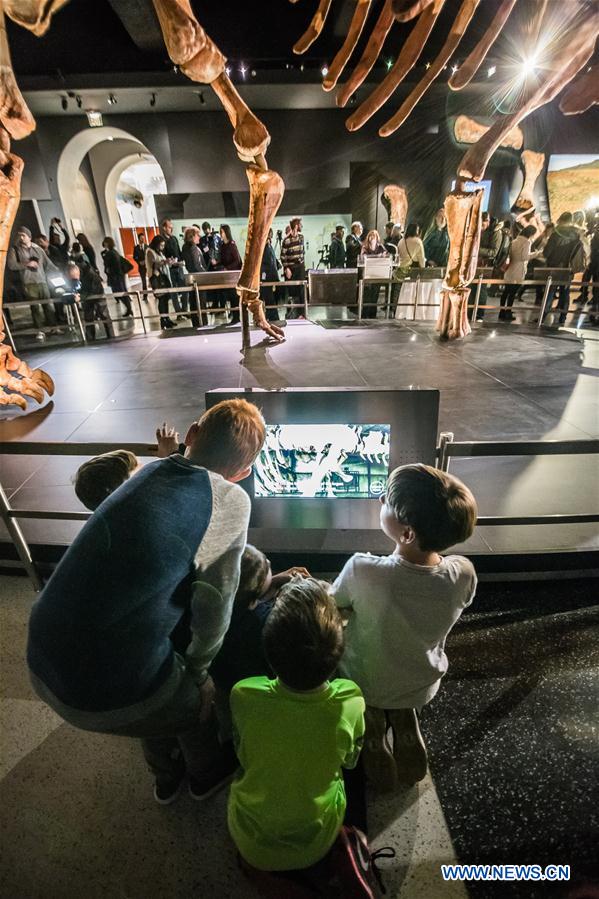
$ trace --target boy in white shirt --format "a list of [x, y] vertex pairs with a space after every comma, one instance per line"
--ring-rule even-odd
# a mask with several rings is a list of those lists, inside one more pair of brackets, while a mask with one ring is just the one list
[[380, 790], [395, 790], [398, 780], [413, 783], [425, 777], [427, 766], [426, 748], [418, 725], [417, 711], [434, 697], [449, 664], [444, 650], [446, 637], [474, 596], [477, 580], [472, 563], [459, 555], [440, 556], [442, 551], [471, 537], [477, 518], [477, 506], [471, 491], [457, 478], [424, 464], [409, 464], [395, 469], [389, 477], [386, 495], [381, 496], [381, 528], [396, 544], [393, 554], [381, 557], [359, 552], [348, 561], [333, 587], [336, 604], [349, 612], [341, 673], [359, 684], [366, 702], [366, 742], [362, 758], [369, 781]]

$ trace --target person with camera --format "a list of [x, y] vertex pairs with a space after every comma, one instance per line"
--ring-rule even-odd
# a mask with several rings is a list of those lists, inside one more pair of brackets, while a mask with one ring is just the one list
[[345, 267], [346, 255], [344, 236], [345, 229], [343, 225], [338, 224], [332, 237], [329, 252], [329, 269], [340, 269]]
[[[48, 274], [60, 274], [59, 270], [53, 263], [41, 247], [32, 243], [31, 231], [25, 226], [20, 226], [17, 231], [17, 242], [9, 248], [7, 259], [7, 265], [9, 270], [18, 274], [23, 298], [30, 300], [39, 300], [50, 299], [51, 295], [48, 280]], [[56, 326], [56, 317], [53, 304], [34, 302], [30, 307], [34, 326], [39, 329], [46, 325], [52, 327]]]
[[[305, 278], [305, 255], [304, 238], [302, 232], [302, 221], [300, 217], [295, 217], [290, 220], [289, 226], [290, 230], [283, 241], [281, 251], [281, 260], [286, 281], [298, 280], [302, 282]], [[290, 303], [301, 303], [301, 286], [297, 285], [288, 289], [287, 293]], [[287, 319], [295, 319], [300, 317], [299, 309], [290, 307], [287, 311]]]

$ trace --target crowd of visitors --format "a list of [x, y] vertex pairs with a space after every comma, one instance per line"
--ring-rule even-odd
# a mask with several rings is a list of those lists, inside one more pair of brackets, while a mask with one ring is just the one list
[[[365, 787], [390, 793], [427, 775], [427, 751], [418, 723], [419, 710], [435, 697], [448, 666], [445, 639], [475, 595], [477, 575], [465, 557], [443, 552], [471, 537], [477, 516], [475, 498], [459, 479], [423, 464], [406, 464], [392, 471], [381, 503], [380, 526], [395, 546], [389, 556], [355, 553], [332, 584], [316, 579], [300, 566], [274, 575], [265, 554], [246, 544], [251, 501], [237, 483], [247, 476], [265, 438], [265, 423], [257, 406], [240, 399], [221, 402], [190, 425], [182, 446], [174, 429], [165, 424], [157, 430], [159, 459], [142, 466], [131, 453], [121, 450], [92, 459], [79, 469], [74, 488], [93, 513], [54, 571], [31, 612], [27, 657], [35, 693], [66, 721], [83, 730], [139, 739], [154, 782], [154, 798], [162, 805], [173, 803], [186, 781], [191, 798], [202, 801], [231, 782], [227, 824], [244, 872], [270, 895], [306, 895], [316, 883], [322, 896], [372, 896], [356, 889], [370, 878], [368, 844], [354, 825]], [[379, 247], [378, 236], [370, 234], [369, 245]], [[352, 782], [347, 771], [361, 765]]]
[[[524, 281], [552, 272], [554, 282], [545, 298], [541, 284], [534, 289], [536, 306], [544, 304], [545, 316], [551, 312], [556, 298], [559, 324], [564, 324], [570, 303], [572, 277], [579, 275], [583, 281], [599, 281], [599, 222], [587, 222], [584, 212], [562, 213], [556, 223], [543, 223], [536, 214], [501, 220], [483, 212], [478, 264], [492, 279], [505, 282], [501, 285], [471, 286], [470, 307], [478, 294], [477, 319], [483, 320], [490, 297], [500, 295], [499, 321], [513, 321], [513, 302], [522, 298]], [[186, 229], [180, 244], [171, 219], [165, 219], [148, 246], [144, 232], [139, 232], [133, 253], [146, 303], [149, 291], [155, 291], [161, 329], [168, 330], [187, 320], [195, 329], [201, 325], [196, 292], [184, 291], [185, 273], [240, 271], [243, 259], [226, 222], [217, 231], [206, 221]], [[82, 284], [93, 283], [103, 297], [104, 288], [95, 250], [86, 235], [78, 232], [74, 243], [58, 217], [50, 221], [49, 238], [41, 234], [33, 240], [29, 228], [21, 226], [7, 256], [6, 299], [30, 299], [33, 327], [61, 331], [61, 326], [73, 324], [63, 293], [73, 294], [68, 269], [70, 262], [78, 265]], [[356, 269], [369, 257], [387, 257], [392, 263], [393, 283], [390, 296], [393, 307], [397, 304], [401, 283], [410, 278], [412, 269], [446, 269], [449, 253], [449, 237], [445, 212], [441, 207], [424, 234], [418, 222], [386, 224], [383, 239], [375, 229], [365, 235], [362, 223], [354, 220], [346, 237], [344, 225], [337, 225], [327, 248], [326, 262], [331, 270]], [[306, 278], [306, 256], [301, 217], [294, 217], [276, 243], [281, 248], [277, 257], [271, 228], [263, 256], [260, 274], [262, 282], [282, 282], [280, 288], [269, 286], [261, 289], [269, 321], [279, 321], [278, 301], [285, 299], [288, 320], [304, 314], [303, 285]], [[134, 265], [118, 251], [113, 237], [106, 236], [102, 243], [103, 276], [118, 305], [123, 304], [122, 318], [134, 317], [127, 282]], [[200, 291], [201, 304], [230, 324], [239, 323], [238, 297], [234, 287]], [[93, 320], [86, 318], [88, 340], [97, 338], [96, 321], [102, 333], [114, 335], [114, 330], [104, 326], [110, 319], [105, 300], [87, 309]], [[599, 324], [599, 285], [581, 288], [576, 298], [582, 310], [588, 300], [589, 323]], [[376, 318], [381, 283], [364, 285], [363, 318]], [[443, 277], [439, 272], [437, 293]], [[10, 323], [10, 307], [5, 312]], [[77, 293], [74, 302], [83, 301]]]

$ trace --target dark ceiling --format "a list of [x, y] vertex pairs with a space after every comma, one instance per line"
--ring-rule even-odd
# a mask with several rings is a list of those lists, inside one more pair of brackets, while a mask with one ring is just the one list
[[[150, 0], [71, 0], [54, 18], [47, 34], [39, 39], [8, 21], [8, 30], [15, 71], [22, 76], [48, 76], [59, 70], [65, 75], [90, 73], [147, 72], [166, 70], [169, 65]], [[224, 3], [192, 0], [200, 22], [230, 60], [246, 61], [259, 70], [285, 69], [287, 63], [298, 65], [302, 62], [316, 74], [324, 62], [330, 61], [341, 44], [355, 5], [347, 0], [335, 0], [323, 35], [302, 58], [293, 55], [292, 46], [305, 29], [317, 5], [317, 0], [303, 0], [294, 4], [286, 0], [229, 0]], [[429, 57], [442, 46], [461, 0], [449, 0], [428, 44]], [[460, 48], [462, 58], [484, 29], [500, 0], [485, 0]], [[389, 58], [396, 54], [411, 26], [395, 25], [385, 47], [384, 57]], [[368, 21], [374, 24], [384, 0], [374, 0]], [[368, 35], [368, 26], [362, 36], [361, 49]]]

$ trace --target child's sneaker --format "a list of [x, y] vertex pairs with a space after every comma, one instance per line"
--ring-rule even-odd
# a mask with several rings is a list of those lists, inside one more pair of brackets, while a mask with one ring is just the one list
[[365, 713], [366, 730], [364, 747], [362, 753], [363, 766], [368, 780], [375, 789], [381, 792], [390, 792], [396, 790], [398, 783], [397, 765], [387, 735], [389, 727], [385, 710], [367, 706]]
[[182, 773], [172, 776], [174, 777], [157, 779], [154, 786], [154, 798], [160, 805], [168, 805], [175, 801], [181, 791], [185, 775], [185, 770], [183, 769]]
[[415, 709], [402, 709], [388, 710], [387, 713], [393, 733], [393, 753], [396, 764], [397, 775], [400, 782], [413, 784], [423, 779], [426, 775], [428, 767], [427, 750], [419, 726], [418, 719]]
[[200, 776], [189, 776], [188, 790], [191, 797], [197, 801], [205, 800], [226, 786], [232, 781], [239, 766], [239, 763], [234, 751], [232, 741], [222, 745], [222, 754], [214, 766]]

